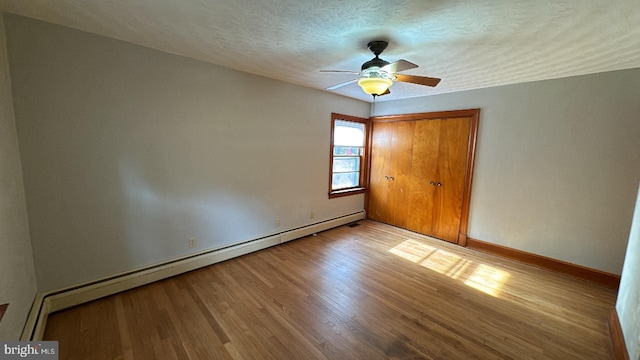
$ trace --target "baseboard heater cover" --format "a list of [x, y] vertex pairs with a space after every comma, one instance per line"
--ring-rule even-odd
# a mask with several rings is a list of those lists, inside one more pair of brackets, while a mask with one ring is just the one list
[[124, 291], [214, 264], [276, 245], [360, 220], [365, 219], [365, 211], [355, 213], [312, 224], [259, 238], [248, 240], [244, 242], [175, 259], [147, 267], [122, 273], [64, 288], [40, 293], [36, 295], [21, 337], [22, 341], [38, 341], [43, 339], [48, 314], [65, 309]]

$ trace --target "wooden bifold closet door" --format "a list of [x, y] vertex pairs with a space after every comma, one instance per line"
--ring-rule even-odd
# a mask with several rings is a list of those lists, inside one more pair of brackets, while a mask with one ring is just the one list
[[411, 160], [412, 145], [415, 122], [393, 122], [391, 123], [375, 123], [372, 141], [370, 187], [370, 198], [369, 207], [370, 217], [379, 221], [405, 227], [408, 218], [409, 192], [412, 165]]
[[479, 110], [469, 110], [438, 113], [418, 114], [373, 118], [373, 126], [370, 153], [370, 168], [368, 210], [369, 218], [455, 243], [465, 243], [472, 170]]

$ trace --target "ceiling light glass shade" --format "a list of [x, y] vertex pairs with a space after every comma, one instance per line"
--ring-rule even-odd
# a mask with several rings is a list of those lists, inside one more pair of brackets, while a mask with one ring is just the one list
[[386, 92], [392, 84], [392, 80], [384, 78], [372, 77], [363, 77], [358, 80], [358, 85], [362, 88], [364, 92], [370, 95], [374, 95], [378, 96]]

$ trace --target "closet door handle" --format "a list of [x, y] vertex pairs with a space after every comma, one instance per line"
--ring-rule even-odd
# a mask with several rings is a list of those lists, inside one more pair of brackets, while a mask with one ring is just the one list
[[388, 180], [389, 180], [389, 177], [388, 176], [384, 176], [385, 179]]
[[393, 181], [394, 179], [394, 177], [389, 177], [389, 179]]
[[441, 187], [442, 185], [439, 181], [436, 185], [436, 186]]
[[432, 181], [431, 181], [428, 183], [432, 186], [433, 186], [436, 184]]

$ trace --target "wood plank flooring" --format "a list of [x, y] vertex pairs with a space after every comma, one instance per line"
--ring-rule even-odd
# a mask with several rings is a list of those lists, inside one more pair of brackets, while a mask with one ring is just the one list
[[344, 226], [224, 262], [49, 315], [45, 339], [60, 341], [60, 359], [406, 359], [614, 359], [606, 320], [615, 301], [615, 292], [604, 287], [477, 252], [373, 221], [361, 221], [357, 227]]

